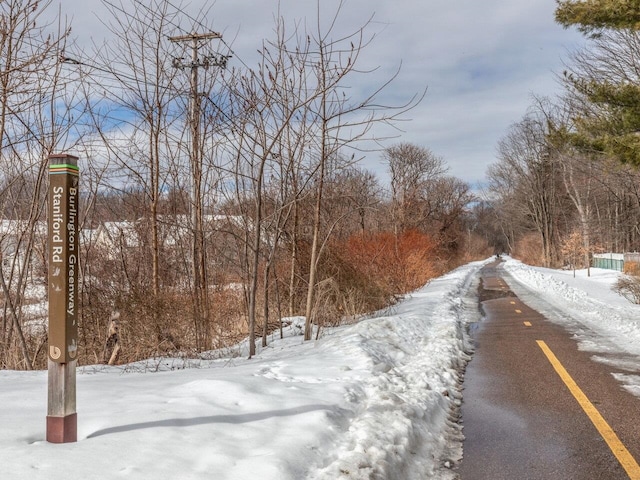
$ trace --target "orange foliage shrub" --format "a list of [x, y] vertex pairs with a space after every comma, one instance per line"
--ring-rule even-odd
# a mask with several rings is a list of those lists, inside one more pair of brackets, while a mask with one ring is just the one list
[[640, 276], [640, 263], [632, 261], [625, 261], [624, 264], [624, 273], [630, 275], [638, 277]]
[[431, 237], [423, 233], [411, 230], [401, 235], [399, 239], [399, 262], [402, 266], [402, 284], [404, 292], [414, 290], [424, 285], [432, 278], [442, 273], [443, 267], [438, 254], [439, 246]]
[[354, 267], [358, 273], [385, 290], [389, 290], [389, 286], [393, 284], [393, 280], [397, 275], [396, 271], [398, 266], [394, 254], [394, 236], [390, 233], [385, 232], [379, 234], [363, 236], [359, 235], [355, 235], [351, 237], [346, 241], [346, 245], [341, 245], [336, 250], [344, 260]]
[[398, 238], [391, 232], [382, 232], [364, 236], [358, 235], [352, 236], [337, 250], [345, 261], [352, 265], [359, 273], [382, 290], [394, 294], [405, 293], [420, 287], [442, 271], [442, 266], [438, 256], [438, 245], [429, 235], [413, 230], [402, 233]]

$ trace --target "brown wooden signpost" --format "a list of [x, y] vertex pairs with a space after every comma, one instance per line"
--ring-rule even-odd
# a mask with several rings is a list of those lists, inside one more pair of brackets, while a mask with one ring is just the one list
[[49, 316], [48, 345], [48, 388], [47, 441], [53, 443], [77, 442], [76, 385], [77, 344], [78, 272], [79, 265], [78, 196], [79, 171], [77, 164], [78, 157], [65, 154], [58, 154], [49, 156], [48, 254], [49, 252], [48, 278]]

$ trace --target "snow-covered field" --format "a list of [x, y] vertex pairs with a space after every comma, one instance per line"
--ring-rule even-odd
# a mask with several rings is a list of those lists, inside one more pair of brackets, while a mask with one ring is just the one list
[[[214, 361], [184, 363], [174, 358], [123, 367], [85, 367], [77, 372], [78, 443], [57, 445], [45, 443], [46, 372], [0, 372], [0, 479], [93, 479], [291, 479], [448, 479], [456, 477], [451, 467], [462, 456], [461, 431], [456, 419], [461, 399], [459, 373], [472, 349], [465, 331], [468, 323], [479, 320], [476, 296], [477, 272], [485, 262], [473, 262], [433, 281], [386, 312], [359, 323], [326, 331], [321, 340], [303, 343], [299, 318], [290, 325], [285, 340], [275, 340], [251, 360], [231, 355]], [[584, 272], [561, 272], [528, 267], [509, 259], [503, 264], [510, 275], [509, 281], [527, 303], [536, 304], [576, 330], [586, 348], [597, 346], [612, 351], [640, 354], [640, 310], [609, 290], [618, 273], [595, 269], [588, 280]]]

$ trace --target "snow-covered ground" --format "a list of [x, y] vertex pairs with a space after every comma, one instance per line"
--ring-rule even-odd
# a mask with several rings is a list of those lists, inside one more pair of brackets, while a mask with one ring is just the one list
[[612, 287], [622, 273], [616, 271], [592, 268], [589, 272], [585, 270], [572, 271], [533, 268], [508, 258], [503, 267], [511, 276], [506, 278], [512, 290], [528, 305], [542, 313], [548, 318], [563, 325], [574, 334], [580, 348], [593, 354], [592, 358], [596, 361], [615, 365], [617, 369], [629, 372], [614, 375], [633, 395], [640, 396], [640, 313], [640, 305], [633, 304], [622, 296], [612, 291]]
[[[455, 473], [449, 467], [461, 458], [461, 429], [456, 420], [461, 399], [459, 374], [472, 348], [466, 333], [467, 324], [479, 320], [476, 295], [478, 271], [485, 262], [473, 262], [433, 281], [386, 312], [353, 325], [327, 330], [321, 340], [303, 343], [299, 318], [293, 321], [284, 340], [275, 339], [251, 361], [233, 354], [218, 360], [200, 362], [165, 359], [121, 367], [84, 367], [77, 375], [78, 443], [56, 445], [45, 442], [46, 372], [0, 371], [0, 468], [2, 479], [213, 479], [327, 479], [454, 479]], [[589, 279], [584, 272], [561, 272], [528, 267], [509, 259], [503, 264], [512, 285], [527, 303], [536, 304], [575, 329], [586, 348], [596, 346], [617, 352], [640, 353], [640, 308], [615, 295], [609, 288], [618, 274], [594, 269]]]

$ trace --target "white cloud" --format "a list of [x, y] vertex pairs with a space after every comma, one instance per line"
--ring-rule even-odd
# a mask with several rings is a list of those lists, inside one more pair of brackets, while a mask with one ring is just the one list
[[[577, 32], [565, 30], [554, 22], [555, 2], [516, 2], [505, 0], [431, 0], [419, 2], [414, 0], [347, 0], [338, 22], [337, 31], [350, 32], [361, 26], [374, 14], [369, 30], [377, 39], [365, 50], [362, 60], [365, 68], [379, 67], [376, 71], [357, 79], [364, 85], [353, 85], [358, 89], [366, 90], [388, 78], [402, 62], [401, 74], [385, 94], [397, 104], [428, 85], [427, 98], [408, 115], [414, 120], [399, 126], [406, 132], [399, 141], [411, 141], [430, 148], [451, 166], [451, 173], [471, 183], [482, 182], [487, 166], [494, 161], [495, 144], [510, 125], [521, 118], [530, 104], [532, 94], [551, 95], [560, 91], [553, 74], [562, 69], [562, 58], [583, 41]], [[203, 8], [209, 12], [207, 24], [223, 34], [235, 53], [232, 63], [254, 65], [257, 51], [265, 37], [272, 37], [274, 12], [278, 9], [288, 19], [308, 17], [307, 26], [314, 29], [316, 5], [315, 0], [219, 0], [212, 4], [204, 0], [191, 0], [186, 8], [193, 17]], [[106, 31], [97, 18], [104, 18], [104, 11], [99, 1], [64, 0], [61, 12], [74, 16], [74, 32], [81, 44], [93, 36], [98, 42]], [[321, 10], [326, 22], [335, 10], [339, 0], [321, 0]], [[372, 153], [364, 164], [379, 174], [385, 175], [377, 153]], [[186, 16], [181, 25], [190, 30], [193, 24]]]

